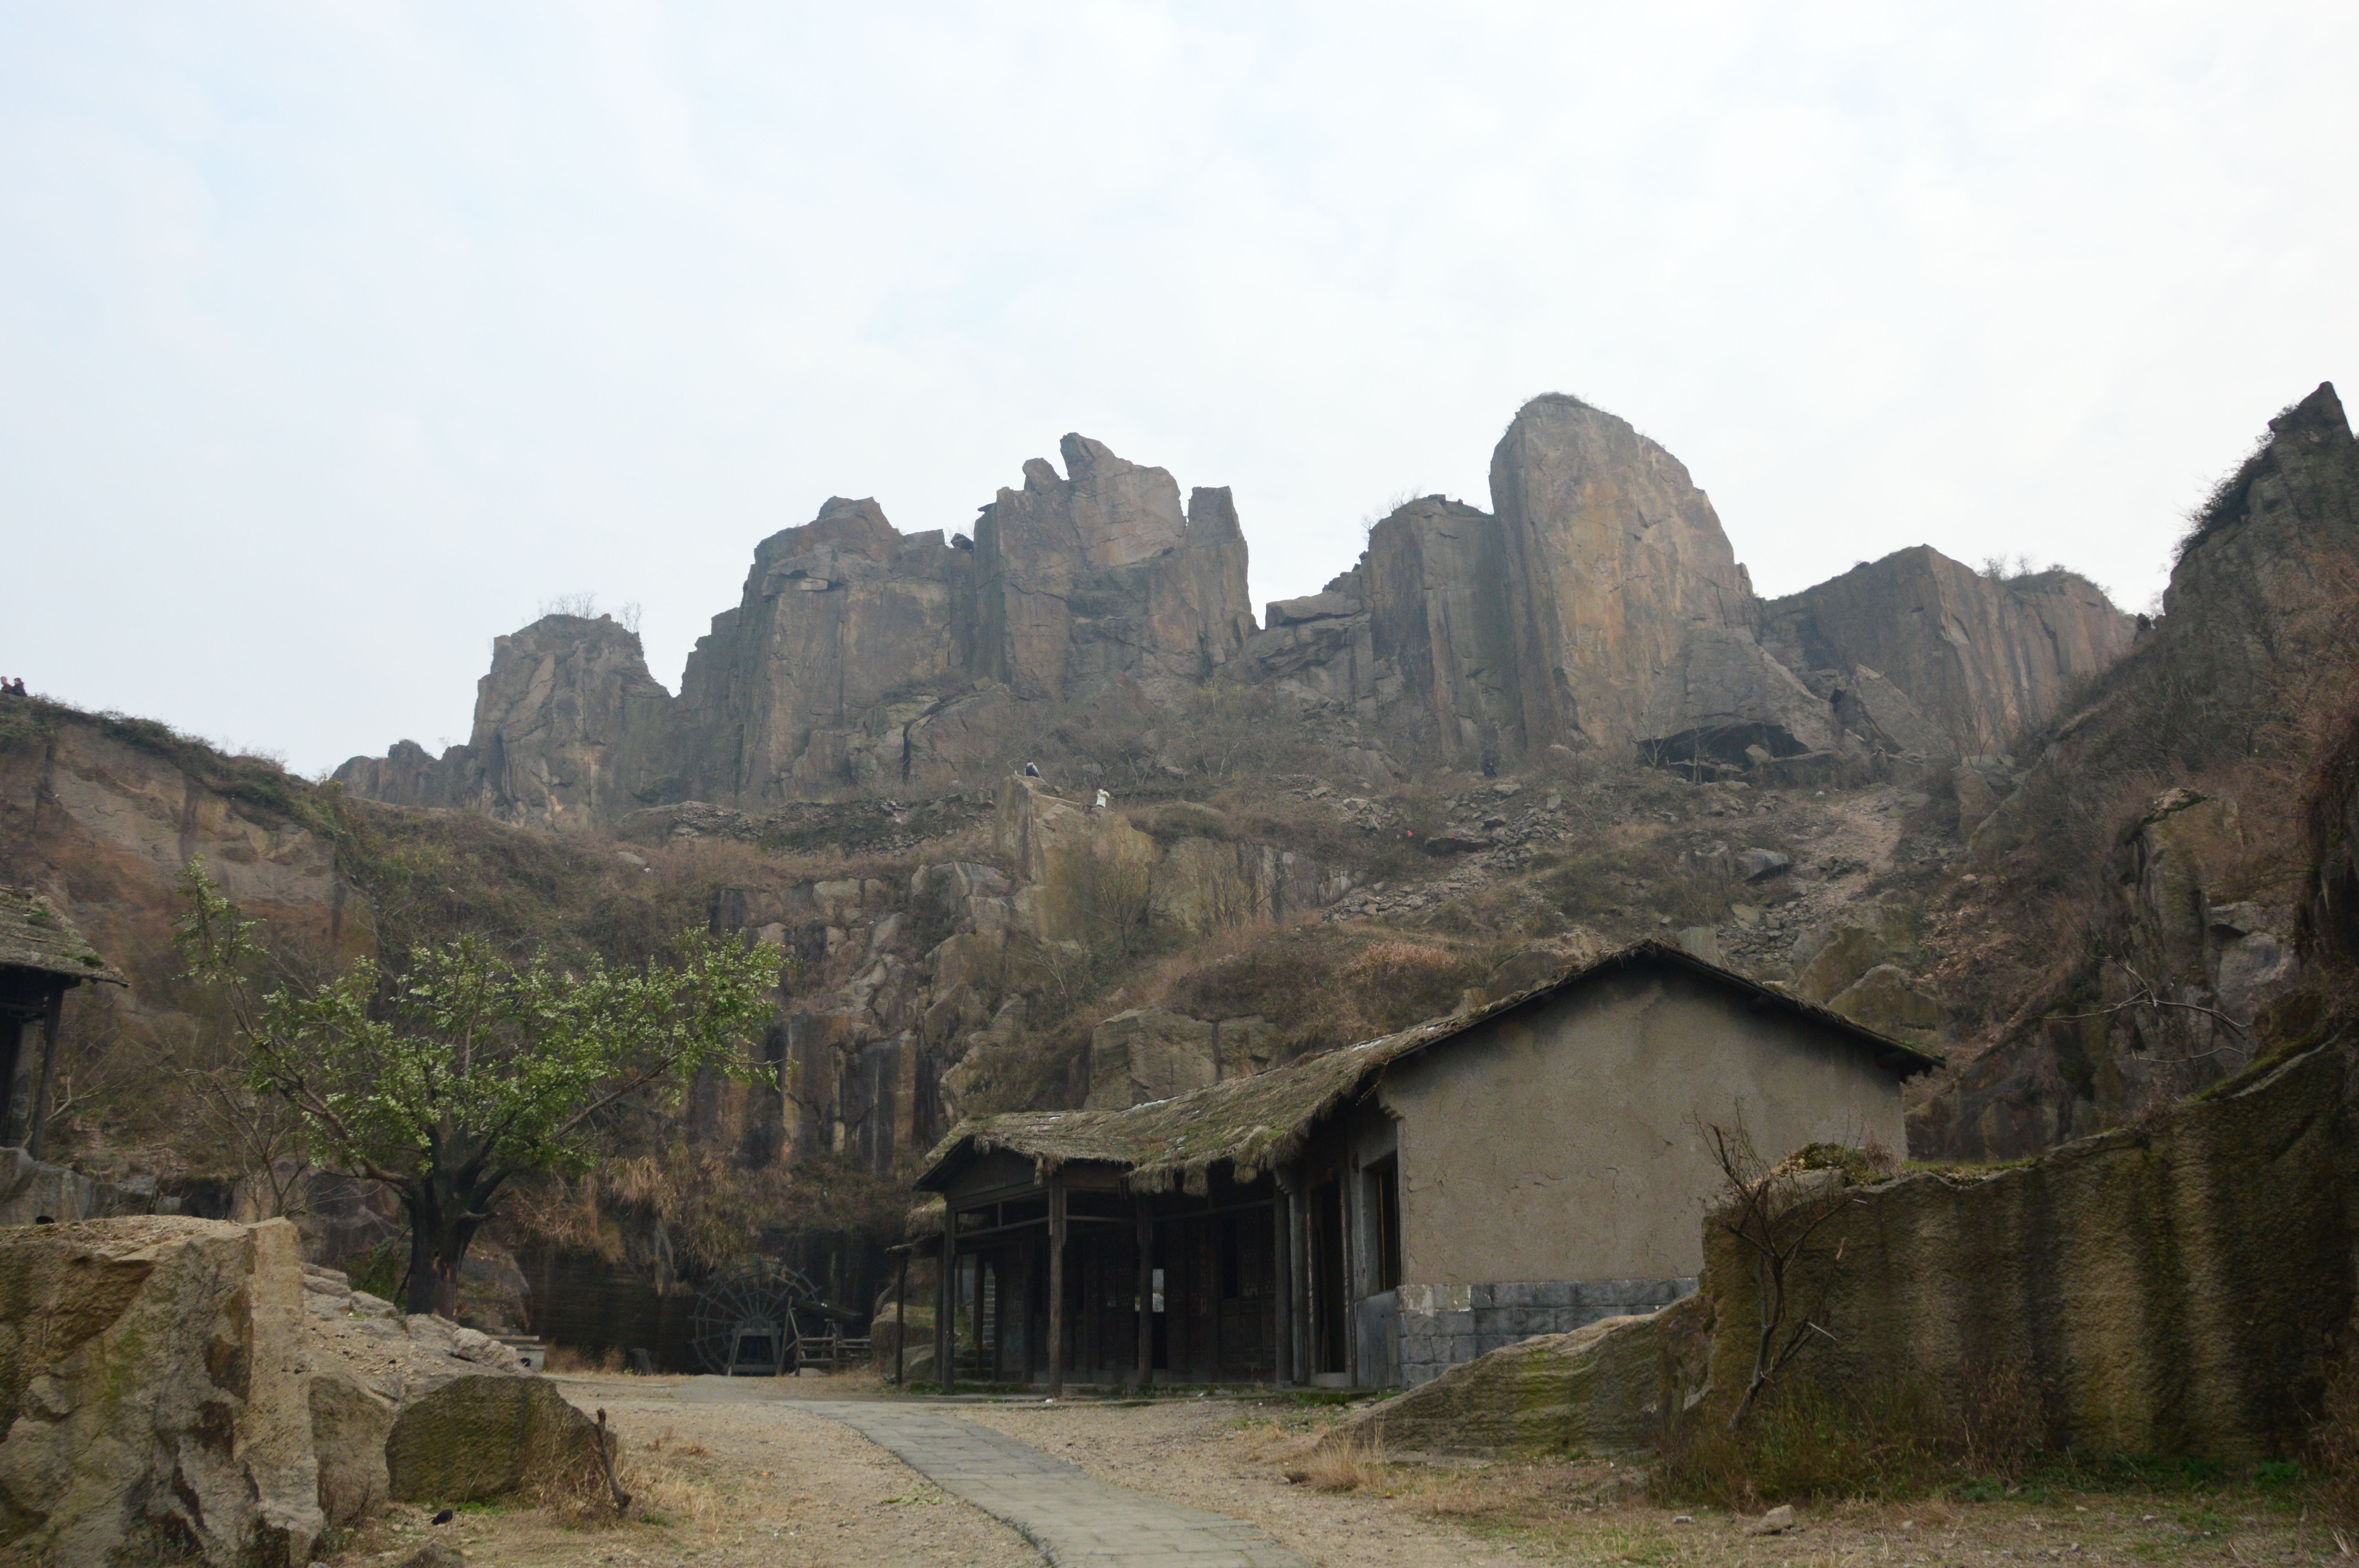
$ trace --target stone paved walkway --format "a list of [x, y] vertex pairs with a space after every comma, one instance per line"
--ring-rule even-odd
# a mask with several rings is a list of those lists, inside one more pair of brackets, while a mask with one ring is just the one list
[[849, 1424], [945, 1489], [1014, 1526], [1059, 1568], [1311, 1568], [1310, 1562], [1240, 1520], [1167, 1503], [1093, 1479], [1081, 1470], [985, 1427], [929, 1409], [866, 1402], [797, 1400], [798, 1407]]

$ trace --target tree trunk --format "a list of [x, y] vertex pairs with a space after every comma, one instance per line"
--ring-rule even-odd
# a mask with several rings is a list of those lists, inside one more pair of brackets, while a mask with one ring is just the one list
[[405, 1310], [411, 1314], [429, 1314], [455, 1320], [461, 1269], [473, 1237], [484, 1220], [504, 1175], [486, 1179], [429, 1168], [401, 1195], [411, 1222], [411, 1260], [405, 1289]]

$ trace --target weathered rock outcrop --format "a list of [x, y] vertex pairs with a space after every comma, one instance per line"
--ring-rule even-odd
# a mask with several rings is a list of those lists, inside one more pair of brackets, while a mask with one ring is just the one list
[[1091, 1038], [1089, 1090], [1084, 1103], [1087, 1108], [1118, 1108], [1175, 1097], [1227, 1078], [1250, 1076], [1276, 1064], [1278, 1033], [1264, 1018], [1245, 1017], [1209, 1022], [1154, 1007], [1117, 1013], [1098, 1025]]
[[[1900, 551], [1759, 609], [1760, 642], [1799, 673], [1826, 671], [1833, 681], [1868, 688], [1880, 680], [1897, 687], [1935, 725], [1951, 754], [1998, 752], [2014, 737], [2051, 719], [2076, 688], [2103, 672], [2130, 648], [2137, 623], [2084, 579], [2061, 570], [2005, 579], [1984, 576], [1926, 546]], [[1896, 718], [1899, 750], [1924, 749], [1927, 737], [1908, 734], [1906, 718]], [[1875, 697], [1863, 688], [1860, 697], [1873, 713]]]
[[1525, 743], [1614, 747], [1634, 741], [1662, 676], [1679, 660], [1692, 628], [1742, 627], [1746, 620], [1752, 589], [1706, 496], [1677, 459], [1621, 419], [1570, 397], [1552, 394], [1525, 405], [1493, 454], [1491, 487], [1508, 567]]
[[1003, 489], [977, 519], [974, 539], [977, 587], [974, 672], [1007, 683], [1020, 698], [1070, 698], [1126, 676], [1152, 689], [1196, 684], [1230, 660], [1255, 630], [1246, 587], [1246, 547], [1228, 490], [1198, 488], [1182, 513], [1177, 485], [1168, 470], [1130, 463], [1094, 440], [1069, 433], [1061, 443], [1066, 479], [1041, 459], [1027, 462], [1022, 490]]
[[[2004, 1022], [1997, 1042], [1911, 1122], [1920, 1152], [1952, 1157], [2013, 1157], [2136, 1115], [2236, 1068], [2253, 1043], [2240, 1034], [2302, 978], [2291, 946], [2307, 870], [2286, 844], [2246, 835], [2239, 805], [2273, 816], [2288, 776], [2307, 773], [2322, 716], [2338, 710], [2359, 676], [2359, 448], [2330, 384], [2273, 418], [2267, 443], [2219, 488], [2184, 546], [2165, 597], [2166, 614], [2092, 690], [2085, 707], [2050, 727], [2044, 749], [1973, 828], [1968, 857], [1978, 881], [1963, 901], [1993, 924], [2009, 919], [2022, 891], [2083, 876], [2112, 890], [2078, 946], [2082, 956]], [[1957, 776], [1962, 821], [1973, 779]]]
[[1762, 752], [1773, 758], [1842, 750], [1845, 737], [1833, 708], [1760, 647], [1746, 630], [1699, 625], [1689, 630], [1672, 662], [1657, 675], [1655, 691], [1633, 734], [1645, 754], [1667, 766], [1701, 761], [1745, 765]]
[[1925, 549], [1908, 551], [1773, 606], [1760, 607], [1710, 503], [1678, 460], [1619, 417], [1554, 394], [1523, 407], [1492, 456], [1492, 513], [1435, 495], [1409, 502], [1374, 526], [1363, 558], [1318, 594], [1272, 603], [1258, 632], [1246, 600], [1246, 546], [1228, 490], [1181, 492], [1169, 471], [1131, 462], [1079, 434], [1063, 438], [1064, 473], [1036, 458], [977, 516], [973, 538], [897, 532], [873, 501], [829, 500], [815, 520], [762, 543], [737, 607], [717, 617], [690, 659], [677, 702], [646, 676], [632, 636], [609, 622], [553, 616], [501, 643], [469, 743], [435, 761], [409, 741], [338, 771], [354, 793], [402, 804], [456, 806], [553, 826], [612, 821], [640, 806], [702, 801], [748, 810], [871, 788], [931, 788], [1006, 767], [1018, 741], [1077, 709], [1167, 705], [1217, 676], [1239, 676], [1377, 731], [1396, 746], [1484, 765], [1549, 745], [1663, 755], [1709, 741], [1742, 767], [1755, 746], [1771, 755], [1990, 751], [2126, 647], [2131, 623], [2086, 582], [2060, 572], [1999, 584]]
[[195, 1559], [223, 1567], [280, 1568], [307, 1561], [323, 1522], [302, 1362], [303, 1292], [293, 1227], [283, 1221], [249, 1227], [147, 1217], [0, 1232], [0, 1542], [37, 1561], [84, 1563]]
[[434, 760], [406, 741], [383, 758], [353, 758], [335, 775], [356, 794], [397, 804], [460, 806], [544, 826], [608, 825], [640, 806], [701, 800], [753, 808], [873, 786], [941, 785], [963, 773], [994, 773], [1024, 728], [1060, 704], [1089, 703], [1113, 688], [1150, 702], [1197, 685], [1230, 661], [1255, 630], [1246, 589], [1246, 546], [1227, 490], [1196, 489], [1184, 510], [1169, 472], [1125, 461], [1093, 439], [1066, 436], [1066, 477], [1038, 459], [977, 518], [973, 538], [897, 532], [874, 500], [830, 499], [810, 524], [781, 531], [758, 546], [738, 606], [716, 617], [689, 659], [676, 701], [647, 675], [635, 635], [607, 621], [553, 615], [497, 643], [469, 742]]
[[1325, 1448], [1353, 1444], [1433, 1454], [1631, 1456], [1653, 1450], [1674, 1420], [1702, 1398], [1712, 1338], [1713, 1303], [1699, 1294], [1649, 1314], [1607, 1318], [1565, 1334], [1538, 1336], [1451, 1368], [1429, 1381], [1340, 1422], [1321, 1441]]
[[654, 781], [648, 791], [659, 798], [720, 800], [748, 804], [826, 795], [850, 783], [899, 781], [904, 775], [905, 730], [942, 697], [962, 665], [960, 633], [971, 613], [973, 555], [949, 544], [940, 530], [905, 536], [893, 527], [875, 501], [831, 498], [812, 523], [776, 534], [757, 546], [738, 607], [717, 617], [687, 662], [679, 699], [672, 778]]
[[43, 1562], [197, 1561], [224, 1568], [283, 1568], [307, 1561], [323, 1526], [353, 1524], [388, 1499], [460, 1501], [491, 1497], [536, 1481], [562, 1484], [595, 1456], [590, 1423], [494, 1338], [429, 1317], [402, 1317], [390, 1303], [352, 1290], [342, 1275], [299, 1264], [296, 1229], [283, 1219], [249, 1226], [174, 1217], [139, 1217], [0, 1231], [0, 1543]]
[[666, 749], [671, 696], [648, 675], [637, 635], [609, 618], [551, 614], [495, 642], [491, 668], [480, 682], [471, 741], [433, 759], [413, 741], [402, 741], [384, 758], [352, 758], [333, 776], [355, 795], [393, 804], [462, 807], [507, 820], [572, 829], [602, 825], [643, 803], [634, 794], [657, 772]]

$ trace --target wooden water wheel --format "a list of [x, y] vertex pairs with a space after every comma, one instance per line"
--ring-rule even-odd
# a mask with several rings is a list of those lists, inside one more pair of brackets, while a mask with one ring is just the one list
[[821, 1295], [803, 1274], [772, 1259], [751, 1259], [731, 1264], [715, 1274], [700, 1292], [691, 1315], [690, 1348], [701, 1371], [725, 1376], [785, 1376], [797, 1370], [804, 1338], [822, 1331]]

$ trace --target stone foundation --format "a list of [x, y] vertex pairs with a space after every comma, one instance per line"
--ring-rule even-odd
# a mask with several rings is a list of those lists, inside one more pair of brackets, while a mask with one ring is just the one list
[[1648, 1314], [1696, 1292], [1696, 1278], [1669, 1279], [1498, 1282], [1465, 1285], [1404, 1285], [1397, 1292], [1397, 1384], [1410, 1389], [1487, 1353], [1538, 1336], [1566, 1334], [1610, 1317]]

